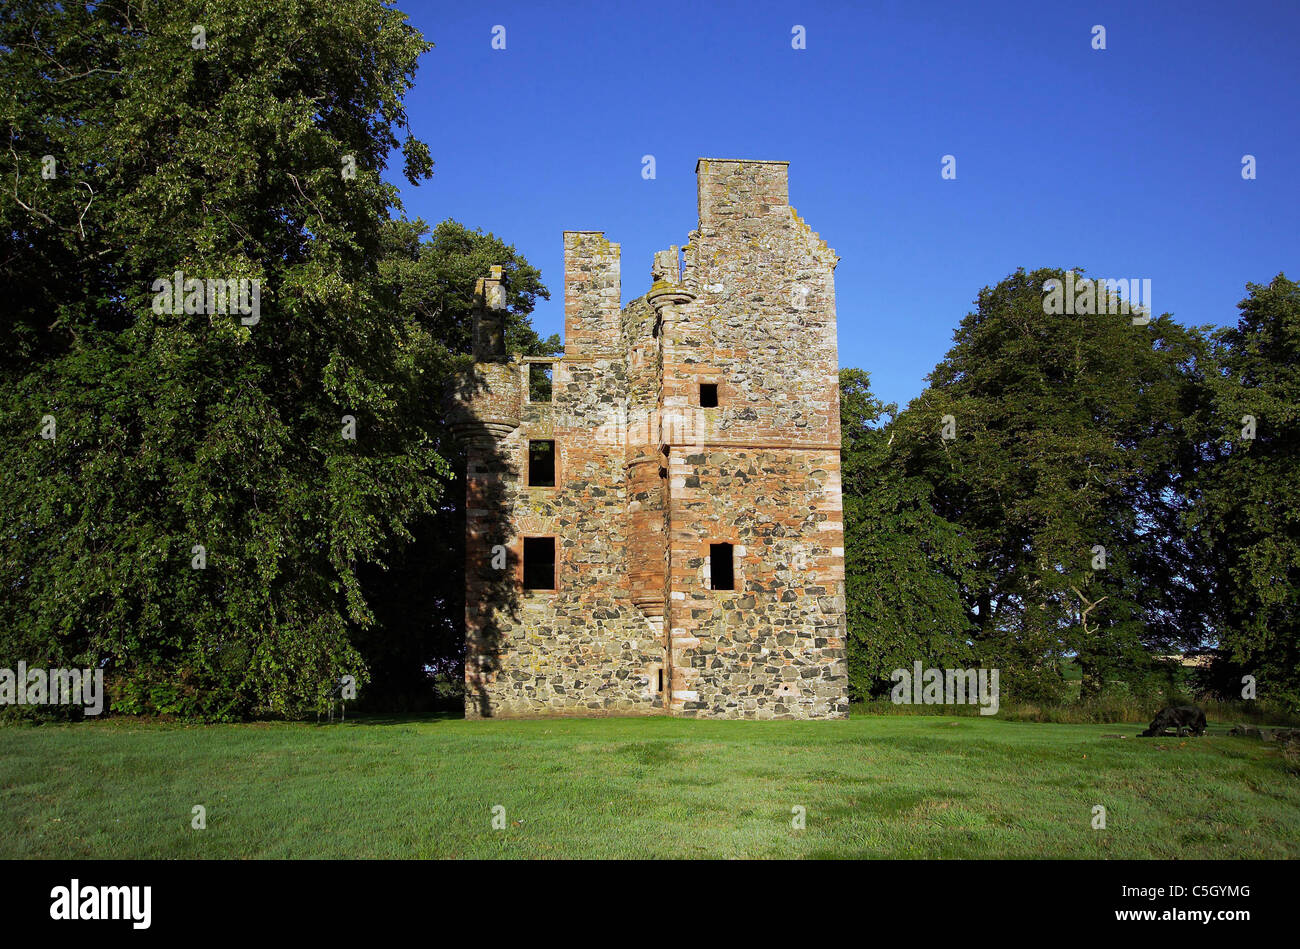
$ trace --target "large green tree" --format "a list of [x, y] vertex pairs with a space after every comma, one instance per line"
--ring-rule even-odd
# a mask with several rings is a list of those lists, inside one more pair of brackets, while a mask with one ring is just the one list
[[842, 442], [842, 491], [844, 507], [849, 680], [852, 699], [863, 699], [888, 689], [893, 669], [909, 669], [918, 659], [927, 667], [952, 668], [967, 666], [971, 652], [968, 639], [973, 628], [961, 597], [961, 585], [974, 558], [973, 548], [956, 526], [940, 516], [934, 508], [931, 483], [905, 471], [886, 422], [895, 414], [896, 406], [883, 404], [870, 390], [869, 373], [855, 368], [840, 371]]
[[386, 252], [380, 270], [394, 293], [403, 313], [423, 328], [433, 342], [451, 356], [468, 356], [471, 351], [475, 283], [495, 265], [502, 266], [507, 293], [506, 346], [509, 353], [524, 355], [554, 355], [563, 346], [557, 333], [543, 340], [532, 326], [529, 317], [539, 299], [551, 299], [538, 271], [514, 247], [491, 233], [469, 228], [449, 218], [430, 230], [423, 221], [392, 221], [385, 235]]
[[1201, 532], [1211, 549], [1219, 646], [1226, 659], [1256, 677], [1259, 697], [1300, 705], [1300, 285], [1280, 274], [1267, 285], [1249, 284], [1238, 323], [1215, 334], [1215, 349], [1222, 371], [1213, 377], [1214, 409], [1204, 429], [1214, 452], [1196, 482], [1201, 494], [1189, 520], [1192, 529]]
[[470, 365], [475, 283], [494, 265], [502, 266], [507, 283], [507, 351], [523, 355], [551, 355], [561, 350], [558, 336], [540, 339], [528, 320], [538, 298], [550, 299], [539, 273], [516, 248], [493, 235], [447, 219], [430, 231], [422, 221], [393, 221], [386, 236], [387, 250], [379, 269], [403, 320], [419, 328], [418, 386], [410, 391], [413, 412], [421, 412], [421, 424], [452, 467], [442, 480], [437, 508], [407, 524], [413, 539], [384, 562], [363, 570], [363, 586], [378, 621], [360, 635], [358, 643], [372, 676], [367, 706], [407, 711], [426, 709], [435, 698], [453, 696], [463, 683], [465, 557], [463, 455], [444, 422], [443, 399], [447, 382]]
[[1067, 279], [1061, 270], [1018, 271], [994, 287], [986, 287], [955, 333], [953, 347], [929, 377], [929, 386], [890, 430], [908, 457], [908, 471], [932, 482], [938, 512], [974, 543], [978, 561], [963, 593], [983, 662], [1003, 667], [1003, 686], [1026, 699], [1056, 698], [1062, 690], [1059, 659], [1072, 653], [1083, 668], [1085, 694], [1119, 677], [1134, 683], [1142, 676], [1150, 648], [1204, 640], [1202, 557], [1178, 528], [1189, 502], [1179, 480], [1195, 469], [1197, 456], [1188, 421], [1205, 414], [1206, 341], [1200, 331], [1187, 329], [1165, 315], [1136, 326], [1131, 315], [1109, 312], [1105, 289], [1098, 292], [1099, 314], [1064, 313], [1044, 300], [1049, 281]]
[[[373, 620], [357, 572], [410, 538], [405, 523], [433, 509], [447, 466], [408, 394], [421, 371], [420, 328], [395, 306], [378, 274], [398, 193], [381, 175], [396, 148], [411, 183], [432, 173], [428, 148], [408, 134], [402, 102], [426, 43], [401, 14], [374, 0], [313, 0], [72, 4], [15, 0], [0, 15], [0, 166], [6, 193], [0, 209], [0, 541], [0, 662], [106, 667], [116, 708], [212, 716], [302, 712], [341, 674], [367, 676], [352, 637]], [[179, 269], [187, 278], [260, 280], [260, 312], [254, 321], [224, 312], [178, 312], [152, 306], [160, 281]]]

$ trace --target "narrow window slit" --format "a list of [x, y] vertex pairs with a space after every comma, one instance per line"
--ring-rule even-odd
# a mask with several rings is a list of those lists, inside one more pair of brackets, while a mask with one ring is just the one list
[[734, 590], [734, 576], [733, 545], [729, 543], [710, 544], [710, 585], [713, 590]]

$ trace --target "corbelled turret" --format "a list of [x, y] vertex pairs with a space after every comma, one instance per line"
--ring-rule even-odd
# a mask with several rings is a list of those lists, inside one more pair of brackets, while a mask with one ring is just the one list
[[522, 395], [521, 369], [507, 358], [505, 346], [506, 295], [502, 267], [493, 265], [489, 277], [481, 278], [476, 282], [472, 337], [475, 363], [471, 371], [455, 381], [448, 396], [448, 413], [453, 432], [464, 442], [485, 438], [490, 441], [509, 435], [519, 425]]

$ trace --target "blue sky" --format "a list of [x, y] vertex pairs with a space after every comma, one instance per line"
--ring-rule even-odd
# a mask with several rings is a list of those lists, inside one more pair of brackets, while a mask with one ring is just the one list
[[[498, 234], [540, 268], [553, 296], [533, 314], [540, 333], [562, 332], [562, 230], [592, 228], [621, 244], [624, 302], [646, 291], [653, 252], [682, 242], [696, 223], [694, 164], [699, 156], [789, 160], [791, 203], [842, 258], [836, 273], [841, 365], [869, 369], [878, 396], [904, 404], [918, 394], [978, 292], [1020, 267], [1083, 267], [1094, 277], [1151, 279], [1154, 308], [1190, 324], [1232, 322], [1247, 281], [1266, 282], [1280, 271], [1300, 280], [1300, 2], [887, 3], [503, 3], [452, 4], [402, 0], [397, 4], [437, 48], [425, 55], [407, 103], [414, 132], [432, 147], [436, 176], [417, 188], [400, 181], [407, 214], [434, 223], [448, 217]], [[1242, 180], [1242, 155], [1256, 156], [1257, 179]], [[941, 157], [956, 156], [956, 180], [941, 179]], [[642, 179], [642, 155], [655, 155], [657, 178]], [[791, 49], [794, 25], [805, 26], [807, 49]], [[1092, 49], [1092, 27], [1106, 27], [1106, 50]], [[505, 26], [506, 49], [490, 47], [495, 25]]]

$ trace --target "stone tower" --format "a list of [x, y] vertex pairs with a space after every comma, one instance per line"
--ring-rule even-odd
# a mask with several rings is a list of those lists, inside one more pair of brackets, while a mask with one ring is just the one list
[[838, 257], [788, 204], [788, 163], [702, 159], [697, 164], [699, 224], [684, 246], [655, 254], [649, 292], [622, 309], [619, 248], [598, 232], [565, 232], [565, 355], [547, 358], [507, 358], [503, 340], [503, 278], [499, 267], [480, 282], [473, 372], [458, 384], [452, 418], [468, 449], [466, 716], [653, 714], [732, 718], [818, 718], [847, 716], [838, 372], [833, 273]]

